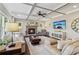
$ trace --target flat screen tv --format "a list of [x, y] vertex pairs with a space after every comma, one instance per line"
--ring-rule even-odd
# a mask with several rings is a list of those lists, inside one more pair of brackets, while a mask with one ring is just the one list
[[53, 25], [54, 29], [66, 29], [66, 20], [60, 20], [62, 21], [57, 21], [53, 22]]

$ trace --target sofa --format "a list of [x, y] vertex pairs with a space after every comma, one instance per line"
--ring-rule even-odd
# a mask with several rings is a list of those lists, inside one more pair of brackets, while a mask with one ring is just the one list
[[[25, 51], [25, 41], [23, 40], [23, 36], [17, 36], [16, 38], [16, 35], [13, 42], [12, 43], [11, 37], [7, 35], [5, 36], [4, 37], [1, 41], [0, 39], [0, 54], [18, 54], [22, 53], [21, 54], [23, 53], [24, 55]], [[13, 53], [13, 52], [14, 52], [15, 53]]]
[[39, 32], [35, 35], [41, 36], [45, 36], [49, 37], [49, 32], [48, 32], [45, 30], [41, 30], [41, 32]]
[[[49, 46], [49, 50], [52, 54], [57, 55], [79, 55], [79, 40], [74, 39], [76, 40], [60, 40], [52, 39], [54, 40], [50, 39], [53, 40], [49, 42], [54, 44], [50, 44]], [[57, 42], [57, 43], [56, 44], [56, 42]]]
[[2, 50], [1, 49], [0, 54], [5, 55], [11, 55], [24, 54], [25, 52], [25, 43], [21, 42], [18, 42], [14, 43], [10, 43], [5, 47], [0, 48], [4, 50]]
[[[18, 52], [16, 54], [22, 54], [25, 53], [25, 43], [24, 42], [16, 42], [16, 43], [13, 43], [15, 45], [11, 47], [12, 44], [9, 45], [6, 47], [6, 51], [10, 51], [10, 50], [17, 50], [17, 49], [20, 49], [20, 51]], [[15, 54], [15, 53], [14, 54]]]

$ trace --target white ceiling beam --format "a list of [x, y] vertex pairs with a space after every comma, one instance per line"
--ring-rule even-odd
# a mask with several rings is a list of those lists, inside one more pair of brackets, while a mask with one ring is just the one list
[[71, 3], [67, 3], [61, 6], [54, 10], [57, 10], [62, 8], [68, 5], [69, 4]]
[[[61, 6], [54, 10], [56, 11], [68, 5], [69, 4], [71, 3], [66, 3], [66, 4]], [[52, 13], [52, 11], [49, 13], [48, 14]]]
[[[12, 11], [12, 13], [17, 15], [18, 14], [24, 15], [28, 16], [28, 14], [20, 12], [16, 12]], [[31, 15], [29, 16], [33, 16], [38, 17], [36, 15]]]
[[36, 5], [36, 4], [35, 2], [31, 9], [26, 19], [27, 21], [29, 18], [29, 17], [32, 13]]
[[[39, 6], [35, 5], [37, 6], [34, 6], [42, 9], [48, 10], [52, 12], [54, 12], [65, 15], [67, 14], [54, 10], [53, 10], [46, 8]], [[33, 4], [28, 3], [24, 3], [24, 4], [33, 6]]]

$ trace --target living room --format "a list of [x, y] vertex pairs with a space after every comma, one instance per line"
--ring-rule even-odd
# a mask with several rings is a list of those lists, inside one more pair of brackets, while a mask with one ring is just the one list
[[0, 32], [0, 54], [3, 55], [78, 55], [79, 49], [79, 39], [78, 41], [79, 37], [79, 26], [78, 28], [79, 24], [79, 15], [78, 17], [79, 13], [79, 3], [32, 3], [34, 4], [30, 3], [0, 3], [0, 27], [1, 25]]

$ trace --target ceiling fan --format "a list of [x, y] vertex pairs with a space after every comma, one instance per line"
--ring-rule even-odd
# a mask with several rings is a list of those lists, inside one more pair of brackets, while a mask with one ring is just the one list
[[40, 10], [37, 14], [40, 16], [44, 17], [48, 14], [45, 13], [42, 13]]

